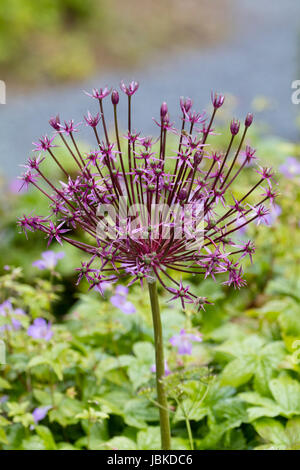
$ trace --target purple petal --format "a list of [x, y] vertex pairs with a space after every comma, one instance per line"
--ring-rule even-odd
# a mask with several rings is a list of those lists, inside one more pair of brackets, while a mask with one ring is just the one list
[[45, 406], [41, 407], [38, 407], [33, 411], [32, 415], [34, 419], [35, 423], [37, 423], [45, 418], [49, 410], [49, 409], [53, 408], [50, 406]]
[[126, 297], [128, 294], [128, 288], [125, 286], [120, 284], [116, 286], [116, 291], [115, 289], [116, 294], [122, 295]]

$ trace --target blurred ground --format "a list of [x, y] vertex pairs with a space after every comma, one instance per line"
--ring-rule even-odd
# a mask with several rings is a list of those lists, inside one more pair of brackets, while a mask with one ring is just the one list
[[[213, 10], [209, 10], [209, 2], [185, 2], [184, 10], [181, 2], [172, 2], [172, 8], [161, 9], [158, 2], [152, 2], [148, 11], [137, 2], [136, 7], [140, 20], [133, 30], [129, 28], [130, 11], [119, 8], [118, 13], [127, 25], [116, 49], [129, 51], [134, 43], [138, 55], [144, 56], [142, 65], [134, 67], [129, 61], [127, 70], [116, 59], [114, 70], [104, 72], [100, 70], [93, 78], [71, 85], [45, 87], [41, 90], [18, 94], [7, 82], [7, 104], [0, 107], [0, 165], [8, 176], [19, 174], [18, 164], [22, 163], [32, 149], [31, 142], [49, 131], [48, 118], [59, 112], [62, 118], [80, 121], [88, 109], [96, 109], [96, 105], [81, 92], [107, 83], [117, 87], [121, 77], [140, 80], [141, 87], [134, 101], [134, 126], [145, 133], [157, 132], [151, 118], [157, 116], [160, 102], [167, 100], [172, 116], [178, 116], [178, 100], [180, 95], [188, 95], [194, 99], [196, 108], [204, 108], [209, 101], [210, 90], [215, 90], [236, 96], [237, 100], [227, 100], [227, 113], [232, 112], [232, 102], [236, 105], [235, 114], [241, 118], [251, 107], [256, 115], [256, 122], [266, 123], [270, 130], [280, 136], [295, 140], [299, 137], [296, 120], [300, 108], [291, 102], [291, 83], [299, 77], [299, 28], [300, 4], [292, 0], [274, 4], [269, 0], [244, 0], [240, 2], [213, 2]], [[162, 25], [167, 18], [169, 40], [155, 57], [149, 52], [154, 40], [161, 44], [162, 33], [167, 34]], [[175, 4], [181, 5], [180, 29], [173, 18], [176, 11]], [[198, 5], [196, 23], [187, 13]], [[157, 24], [150, 27], [152, 14], [156, 17]], [[206, 26], [198, 30], [196, 24], [200, 20]], [[143, 28], [147, 31], [143, 43], [141, 32]], [[173, 40], [178, 33], [179, 41]]]
[[41, 87], [58, 83], [85, 79], [98, 71], [112, 70], [116, 67], [131, 67], [137, 64], [148, 64], [150, 57], [159, 51], [178, 51], [188, 47], [197, 48], [203, 44], [213, 44], [225, 37], [230, 30], [230, 6], [234, 0], [216, 0], [212, 3], [208, 0], [150, 0], [143, 2], [135, 0], [120, 1], [116, 0], [33, 0], [0, 0], [0, 56], [1, 78], [9, 83], [10, 87], [15, 86], [22, 89], [35, 85]]

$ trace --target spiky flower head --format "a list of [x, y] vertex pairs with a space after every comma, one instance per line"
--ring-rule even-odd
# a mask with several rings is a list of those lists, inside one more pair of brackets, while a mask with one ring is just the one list
[[[215, 152], [209, 143], [214, 132], [212, 125], [216, 114], [224, 101], [224, 95], [212, 94], [213, 113], [210, 118], [192, 109], [191, 98], [180, 98], [182, 128], [178, 130], [170, 119], [167, 105], [164, 101], [158, 113], [158, 137], [154, 139], [134, 131], [132, 127], [132, 97], [138, 89], [138, 82], [121, 83], [120, 88], [127, 95], [128, 107], [127, 134], [120, 136], [118, 124], [119, 93], [113, 89], [110, 103], [114, 112], [114, 128], [110, 134], [106, 124], [103, 102], [112, 90], [107, 87], [93, 91], [88, 95], [99, 101], [99, 112], [93, 115], [89, 113], [83, 118], [91, 131], [94, 141], [91, 152], [84, 153], [74, 135], [80, 125], [71, 120], [61, 124], [59, 116], [50, 120], [50, 124], [55, 131], [53, 138], [42, 137], [35, 147], [56, 162], [61, 173], [59, 181], [55, 183], [41, 170], [43, 158], [29, 159], [23, 177], [24, 184], [36, 186], [49, 201], [50, 213], [46, 216], [25, 216], [18, 221], [25, 234], [36, 229], [44, 233], [49, 245], [54, 240], [61, 244], [70, 243], [90, 256], [78, 269], [80, 281], [84, 276], [91, 287], [103, 293], [105, 285], [124, 278], [129, 284], [158, 281], [171, 295], [171, 300], [180, 299], [183, 307], [190, 302], [201, 308], [208, 302], [206, 298], [198, 298], [178, 277], [178, 273], [186, 273], [216, 280], [219, 275], [228, 275], [223, 284], [240, 288], [243, 284], [241, 261], [248, 255], [252, 261], [254, 246], [251, 241], [240, 243], [232, 237], [249, 223], [265, 221], [269, 210], [263, 205], [268, 198], [273, 202], [276, 193], [272, 189], [272, 172], [269, 167], [256, 170], [256, 183], [242, 195], [243, 187], [235, 195], [232, 183], [238, 180], [241, 172], [254, 158], [255, 150], [248, 146], [243, 149], [244, 140], [253, 118], [249, 113], [246, 118], [242, 134], [239, 139], [240, 121], [232, 120], [229, 126], [230, 136], [228, 148], [224, 152]], [[74, 162], [76, 170], [69, 175], [56, 153], [59, 142]], [[261, 188], [266, 183], [265, 191], [258, 201], [252, 203], [256, 188]]]

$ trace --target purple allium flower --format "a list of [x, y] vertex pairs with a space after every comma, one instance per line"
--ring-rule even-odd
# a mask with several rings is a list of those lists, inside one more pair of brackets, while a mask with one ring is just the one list
[[86, 94], [87, 95], [93, 98], [100, 100], [104, 99], [104, 98], [110, 94], [111, 90], [111, 87], [110, 89], [106, 86], [103, 88], [97, 89], [95, 88], [93, 89], [91, 94], [87, 92], [85, 92]]
[[192, 343], [195, 342], [201, 342], [202, 338], [200, 334], [196, 336], [196, 335], [190, 333], [186, 333], [185, 329], [181, 329], [179, 335], [175, 335], [171, 337], [169, 341], [173, 346], [178, 348], [178, 353], [184, 355], [184, 354], [191, 355], [192, 353]]
[[[227, 148], [217, 153], [212, 146], [214, 119], [224, 101], [224, 95], [212, 94], [213, 111], [210, 117], [192, 108], [192, 101], [188, 98], [180, 100], [181, 129], [176, 129], [170, 118], [166, 102], [157, 113], [158, 136], [151, 138], [134, 131], [132, 107], [134, 95], [138, 88], [137, 81], [126, 85], [122, 81], [121, 88], [127, 96], [127, 123], [125, 136], [120, 134], [118, 120], [120, 94], [113, 90], [111, 103], [114, 115], [112, 133], [107, 127], [102, 100], [112, 91], [107, 88], [92, 91], [91, 96], [99, 101], [99, 115], [87, 117], [93, 141], [90, 153], [86, 154], [75, 139], [74, 133], [77, 129], [72, 119], [61, 125], [59, 117], [49, 120], [56, 137], [76, 166], [70, 175], [52, 145], [53, 138], [46, 142], [44, 138], [40, 140], [46, 148], [46, 158], [53, 159], [61, 173], [58, 182], [50, 180], [42, 169], [42, 161], [32, 160], [26, 165], [30, 167], [23, 177], [23, 184], [32, 184], [49, 200], [49, 214], [42, 216], [24, 216], [17, 222], [25, 234], [37, 230], [42, 231], [49, 244], [55, 239], [59, 244], [68, 243], [89, 255], [89, 260], [79, 268], [79, 280], [85, 277], [91, 288], [103, 293], [105, 285], [128, 279], [128, 285], [156, 279], [174, 300], [179, 299], [184, 309], [186, 302], [202, 309], [208, 301], [197, 297], [189, 286], [185, 286], [171, 273], [180, 272], [215, 279], [220, 275], [227, 276], [226, 284], [239, 288], [243, 285], [241, 262], [249, 254], [249, 246], [243, 245], [235, 250], [235, 234], [252, 222], [261, 223], [267, 220], [268, 210], [264, 205], [268, 199], [272, 204], [277, 193], [272, 189], [273, 173], [270, 168], [259, 168], [253, 172], [256, 178], [250, 190], [238, 185], [240, 175], [246, 166], [252, 172], [251, 164], [255, 165], [255, 151], [244, 142], [253, 115], [248, 114], [244, 122], [243, 129], [239, 137], [240, 122], [234, 119], [230, 125], [231, 134]], [[132, 313], [133, 307], [127, 299], [127, 294], [121, 286], [110, 300], [125, 313]], [[263, 187], [263, 196], [255, 196], [257, 187]], [[101, 115], [98, 127], [93, 125], [98, 119]], [[178, 141], [175, 148], [174, 135]], [[173, 138], [169, 146], [170, 133]], [[87, 236], [82, 239], [83, 231]]]
[[86, 122], [87, 125], [91, 127], [96, 127], [98, 124], [101, 118], [99, 113], [98, 113], [94, 116], [93, 117], [89, 111], [88, 110], [87, 116], [84, 116], [84, 118]]
[[33, 338], [36, 339], [42, 339], [46, 341], [48, 341], [52, 338], [53, 334], [51, 327], [52, 326], [50, 322], [46, 323], [48, 322], [43, 318], [38, 318], [34, 320], [33, 324], [28, 327], [27, 334]]
[[192, 100], [191, 99], [187, 97], [188, 98], [181, 97], [180, 100], [180, 106], [183, 113], [184, 114], [188, 113], [190, 110], [193, 104]]
[[39, 407], [35, 408], [32, 414], [33, 417], [36, 424], [47, 416], [48, 412], [52, 407], [53, 406], [41, 406], [43, 407]]
[[7, 324], [3, 325], [0, 327], [0, 331], [9, 330], [19, 330], [22, 326], [21, 322], [16, 318], [13, 316], [18, 315], [19, 315], [23, 316], [27, 314], [20, 308], [18, 308], [14, 309], [10, 301], [9, 300], [5, 300], [1, 305], [0, 303], [0, 315], [7, 318]]
[[216, 109], [220, 108], [223, 105], [225, 98], [223, 95], [215, 93], [211, 93], [211, 98], [213, 106]]
[[[167, 360], [164, 360], [164, 375], [167, 376], [171, 374], [171, 370], [170, 370], [168, 365]], [[156, 373], [156, 366], [154, 363], [151, 367], [151, 372]]]
[[110, 301], [115, 307], [120, 309], [123, 313], [128, 315], [136, 312], [136, 309], [134, 305], [129, 301], [127, 299], [128, 292], [128, 288], [122, 285], [118, 285], [115, 290], [115, 294], [111, 296]]
[[60, 129], [60, 118], [58, 114], [57, 116], [50, 118], [49, 123], [51, 127], [57, 131], [61, 130]]
[[56, 267], [58, 260], [63, 258], [66, 254], [64, 252], [60, 252], [56, 253], [51, 250], [49, 250], [42, 253], [42, 259], [33, 262], [32, 265], [40, 269], [41, 270], [47, 269], [52, 271]]
[[131, 81], [127, 87], [124, 82], [125, 81], [121, 81], [120, 86], [121, 90], [126, 94], [129, 96], [131, 96], [137, 91], [139, 87], [139, 83], [135, 81]]
[[300, 175], [300, 161], [298, 160], [294, 157], [288, 157], [284, 163], [279, 167], [279, 170], [286, 178], [291, 179], [295, 177]]
[[[239, 120], [233, 119], [230, 124], [230, 130], [232, 134], [233, 135], [237, 135], [239, 131], [240, 127], [240, 122], [238, 121]], [[247, 126], [245, 127], [250, 127], [248, 126]]]
[[161, 106], [160, 113], [162, 119], [164, 119], [168, 112], [168, 107], [166, 102], [163, 102]]
[[47, 135], [39, 139], [39, 142], [33, 142], [33, 144], [36, 148], [35, 147], [34, 151], [46, 151], [52, 147], [56, 147], [57, 146], [52, 144], [52, 143], [55, 137], [49, 138], [48, 139]]
[[73, 120], [72, 118], [69, 122], [65, 121], [64, 124], [59, 124], [59, 130], [58, 132], [62, 134], [66, 134], [68, 136], [72, 135], [73, 133], [78, 131], [77, 127], [79, 127], [81, 123], [79, 123], [75, 125]]
[[23, 182], [20, 189], [23, 189], [24, 185], [25, 186], [27, 190], [30, 184], [31, 184], [37, 187], [37, 186], [36, 182], [40, 175], [38, 174], [34, 174], [29, 170], [28, 170], [20, 177]]

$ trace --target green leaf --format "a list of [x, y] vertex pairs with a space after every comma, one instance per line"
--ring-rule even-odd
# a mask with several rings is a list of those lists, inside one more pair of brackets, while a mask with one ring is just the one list
[[0, 415], [0, 427], [4, 427], [11, 424], [12, 423], [5, 418], [5, 417]]
[[161, 446], [160, 429], [159, 427], [149, 427], [145, 430], [139, 432], [137, 436], [137, 448], [140, 450], [160, 450]]
[[132, 440], [124, 436], [117, 436], [106, 442], [106, 446], [110, 449], [117, 450], [137, 450], [137, 448], [136, 443]]
[[9, 382], [3, 378], [1, 376], [0, 379], [0, 389], [10, 389], [12, 388]]
[[221, 385], [230, 385], [236, 387], [248, 382], [252, 377], [255, 372], [255, 363], [252, 357], [241, 357], [240, 359], [236, 359], [227, 364], [224, 369], [221, 375]]
[[159, 417], [158, 411], [147, 399], [143, 398], [137, 398], [129, 401], [125, 406], [124, 413], [124, 417], [126, 424], [139, 428], [143, 429], [147, 427], [147, 422], [158, 421]]
[[22, 449], [25, 450], [46, 450], [43, 439], [36, 435], [23, 440], [22, 443]]
[[8, 444], [7, 436], [5, 430], [2, 428], [0, 428], [0, 443], [7, 444]]
[[57, 448], [55, 441], [51, 432], [46, 426], [42, 426], [40, 425], [35, 427], [35, 429], [38, 435], [42, 440], [44, 444], [46, 450], [56, 450]]
[[288, 437], [285, 431], [283, 424], [273, 419], [265, 418], [254, 423], [254, 426], [259, 435], [266, 441], [268, 441], [276, 445], [284, 446], [288, 446], [290, 442]]
[[49, 359], [43, 356], [35, 356], [28, 362], [27, 367], [29, 369], [35, 367], [39, 365], [49, 364]]
[[262, 394], [267, 395], [269, 392], [269, 383], [278, 369], [279, 364], [282, 362], [286, 355], [284, 344], [279, 341], [277, 342], [273, 342], [268, 344], [262, 348], [258, 355], [256, 363], [254, 385], [255, 389]]
[[289, 420], [286, 425], [286, 433], [289, 439], [291, 449], [296, 450], [300, 450], [300, 417], [296, 417]]
[[270, 388], [273, 395], [281, 410], [281, 414], [287, 417], [289, 417], [296, 414], [300, 414], [300, 383], [296, 380], [293, 379], [288, 376], [281, 376], [280, 378], [274, 379], [270, 382]]
[[209, 409], [205, 406], [200, 403], [200, 404], [195, 403], [193, 399], [188, 398], [184, 400], [183, 400], [179, 407], [177, 409], [174, 418], [174, 422], [183, 421], [187, 418], [187, 419], [197, 421], [201, 421], [208, 413]]
[[49, 416], [50, 422], [56, 421], [63, 426], [72, 425], [70, 424], [75, 424], [80, 420], [75, 416], [82, 412], [84, 408], [84, 404], [77, 400], [66, 397], [65, 396], [55, 408], [49, 411]]
[[274, 400], [264, 397], [255, 392], [247, 392], [237, 395], [248, 404], [256, 405], [247, 409], [248, 416], [250, 422], [255, 420], [261, 417], [274, 417], [280, 415], [280, 408]]
[[133, 351], [136, 357], [143, 360], [143, 361], [153, 363], [154, 359], [154, 346], [149, 342], [136, 342], [133, 347]]
[[226, 427], [230, 426], [235, 427], [239, 426], [243, 422], [248, 422], [248, 416], [246, 410], [246, 406], [244, 402], [235, 397], [231, 397], [233, 398], [228, 398], [220, 402], [213, 407], [213, 412], [216, 418], [217, 422], [226, 422]]

